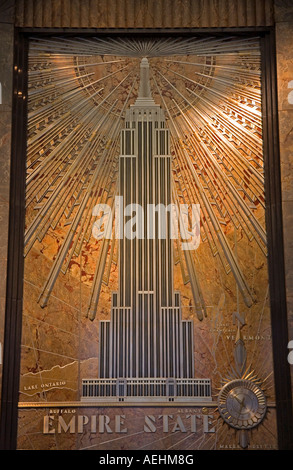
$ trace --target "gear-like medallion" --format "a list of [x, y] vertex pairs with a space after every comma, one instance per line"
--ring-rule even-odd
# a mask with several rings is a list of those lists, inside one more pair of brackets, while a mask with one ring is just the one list
[[252, 381], [244, 379], [235, 379], [224, 385], [219, 394], [218, 399], [218, 408], [221, 415], [225, 422], [235, 429], [250, 429], [256, 427], [263, 419], [266, 413], [267, 406], [266, 403], [266, 397], [260, 387]]

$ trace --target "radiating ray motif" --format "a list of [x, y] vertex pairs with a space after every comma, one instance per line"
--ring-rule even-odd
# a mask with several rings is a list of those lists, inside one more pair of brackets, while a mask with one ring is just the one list
[[[125, 110], [136, 100], [139, 83], [139, 65], [142, 57], [148, 57], [153, 98], [164, 110], [171, 137], [173, 200], [176, 204], [201, 204], [201, 242], [209, 247], [211, 255], [218, 258], [227, 276], [233, 276], [246, 307], [251, 307], [255, 301], [255, 294], [235, 253], [234, 239], [230, 234], [239, 231], [250, 242], [254, 242], [265, 262], [266, 251], [265, 208], [261, 108], [261, 63], [258, 38], [217, 37], [211, 38], [75, 38], [31, 39], [29, 54], [28, 124], [25, 256], [50, 233], [57, 248], [52, 258], [52, 266], [39, 298], [40, 306], [46, 307], [58, 276], [64, 274], [81, 255], [85, 258], [92, 256], [95, 267], [94, 272], [85, 279], [91, 289], [88, 310], [91, 319], [95, 318], [102, 284], [108, 283], [111, 264], [118, 261], [116, 238], [96, 240], [91, 233], [94, 221], [93, 208], [100, 203], [109, 204], [113, 210], [117, 186], [120, 133], [124, 123]], [[196, 264], [196, 252], [181, 249], [181, 240], [174, 240], [177, 261], [181, 267], [184, 284], [190, 283], [196, 314], [200, 321], [207, 316], [205, 293], [198, 276]]]
[[[261, 95], [261, 59], [259, 37], [223, 36], [178, 36], [149, 35], [125, 36], [29, 38], [28, 116], [26, 204], [24, 298], [20, 397], [19, 448], [41, 448], [122, 449], [212, 449], [254, 446], [273, 448], [277, 446], [275, 413], [266, 235]], [[192, 325], [194, 359], [192, 377], [211, 381], [211, 401], [194, 403], [187, 407], [183, 402], [150, 402], [151, 407], [135, 406], [129, 402], [113, 404], [108, 400], [101, 405], [83, 401], [83, 380], [100, 378], [102, 326], [111, 320], [111, 295], [119, 290], [120, 242], [115, 236], [115, 196], [119, 194], [119, 163], [124, 129], [128, 126], [126, 114], [138, 98], [140, 83], [140, 65], [146, 56], [149, 65], [151, 93], [154, 102], [162, 108], [170, 135], [172, 171], [172, 200], [174, 204], [200, 204], [200, 244], [196, 250], [183, 250], [183, 239], [173, 239], [174, 291], [180, 294], [180, 316]], [[259, 426], [240, 434], [223, 420], [218, 407], [219, 391], [236, 379], [248, 381], [261, 387], [266, 396], [267, 414]], [[84, 434], [54, 433], [40, 435], [45, 409], [61, 408], [76, 409], [90, 418]], [[102, 433], [89, 431], [91, 418], [105, 412], [112, 422], [117, 414], [125, 415], [126, 433]], [[112, 237], [106, 238], [93, 236], [96, 204], [108, 204], [113, 213]], [[145, 432], [145, 414], [155, 417], [156, 432]], [[171, 414], [168, 433], [164, 428], [162, 416]], [[176, 417], [182, 418], [187, 432], [182, 432]]]

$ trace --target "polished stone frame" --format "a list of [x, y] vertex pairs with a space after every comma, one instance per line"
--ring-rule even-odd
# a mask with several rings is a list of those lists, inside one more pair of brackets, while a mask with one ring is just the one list
[[5, 343], [3, 366], [0, 432], [0, 449], [5, 450], [17, 449], [18, 399], [20, 364], [22, 320], [23, 274], [24, 257], [23, 252], [25, 209], [25, 183], [27, 96], [27, 60], [29, 35], [50, 36], [63, 34], [67, 36], [118, 35], [181, 35], [224, 35], [229, 34], [249, 36], [257, 34], [261, 37], [262, 61], [262, 86], [263, 132], [265, 167], [266, 217], [267, 226], [272, 335], [279, 449], [293, 449], [293, 429], [290, 369], [287, 359], [288, 329], [285, 278], [285, 263], [284, 254], [281, 183], [277, 100], [275, 30], [271, 28], [174, 29], [90, 29], [65, 29], [15, 28], [13, 85], [11, 157], [9, 235], [7, 273], [6, 304], [4, 338]]

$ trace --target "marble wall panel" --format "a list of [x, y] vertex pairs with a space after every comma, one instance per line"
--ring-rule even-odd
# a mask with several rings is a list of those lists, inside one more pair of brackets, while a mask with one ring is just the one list
[[[293, 251], [293, 240], [292, 236], [293, 230], [293, 200], [289, 201], [283, 201], [283, 208], [284, 230], [284, 245], [285, 253], [286, 275], [286, 287], [288, 299], [289, 298], [293, 297], [293, 259], [292, 255], [290, 255]], [[293, 339], [293, 331], [291, 330], [290, 338]], [[291, 323], [293, 319], [288, 318]]]
[[[292, 170], [293, 160], [293, 52], [293, 38], [292, 34], [293, 28], [293, 7], [292, 2], [275, 0], [276, 34], [277, 70], [278, 99], [279, 119], [279, 131], [280, 153], [282, 200], [284, 238], [285, 266], [286, 287], [289, 337], [289, 339], [293, 339], [293, 242], [292, 236], [293, 230], [293, 174]], [[293, 366], [291, 366], [292, 397], [293, 395]]]
[[[293, 174], [292, 170], [293, 164], [293, 109], [289, 110], [280, 110], [279, 115], [280, 144], [281, 162], [282, 191], [282, 201], [293, 201]], [[293, 105], [290, 106], [293, 108]]]

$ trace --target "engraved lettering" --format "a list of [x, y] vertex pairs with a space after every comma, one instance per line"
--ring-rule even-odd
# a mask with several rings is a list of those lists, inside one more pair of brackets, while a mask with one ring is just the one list
[[179, 416], [176, 418], [176, 422], [172, 430], [172, 434], [173, 433], [177, 431], [181, 431], [181, 432], [185, 433], [187, 432], [185, 427], [180, 416]]
[[113, 432], [109, 426], [110, 420], [109, 416], [105, 415], [100, 415], [99, 418], [99, 431], [100, 433], [104, 433], [106, 429], [107, 434], [108, 433], [112, 433]]
[[58, 419], [58, 433], [62, 433], [62, 429], [65, 433], [69, 430], [70, 435], [71, 434], [75, 433], [75, 417], [72, 417], [68, 424], [67, 424], [62, 416], [59, 416]]
[[203, 415], [203, 422], [204, 432], [207, 433], [214, 433], [215, 431], [215, 427], [209, 427], [212, 423], [211, 424], [210, 418], [214, 418], [213, 417], [212, 415]]
[[82, 415], [80, 416], [78, 416], [78, 433], [83, 433], [84, 429], [84, 425], [86, 425], [89, 421], [89, 420], [88, 416]]
[[54, 416], [46, 415], [45, 417], [44, 415], [43, 428], [43, 433], [46, 434], [51, 434], [55, 433], [55, 429], [50, 427], [52, 426], [52, 421], [54, 421]]
[[[65, 409], [53, 408], [49, 410], [49, 414], [43, 417], [43, 434], [65, 433], [74, 434], [72, 433], [82, 434], [86, 432], [93, 434], [99, 433], [102, 434], [106, 433], [111, 434], [115, 433], [122, 434], [128, 433], [127, 419], [126, 415], [116, 415], [112, 416], [104, 415], [76, 415], [76, 410], [70, 409]], [[153, 433], [158, 432], [158, 429], [164, 433], [188, 433], [197, 433], [197, 419], [202, 420], [203, 426], [201, 432], [208, 433], [212, 433], [216, 431], [211, 422], [213, 415], [209, 414], [197, 414], [191, 413], [183, 415], [178, 414], [172, 415], [167, 414], [155, 416], [156, 415], [144, 415], [141, 429], [147, 433]], [[66, 418], [61, 415], [65, 414], [73, 415]], [[159, 420], [163, 427], [156, 425]], [[182, 414], [184, 410], [179, 410]]]
[[150, 433], [150, 432], [154, 432], [156, 431], [156, 427], [153, 423], [155, 422], [156, 418], [152, 415], [146, 415], [145, 418], [144, 431]]
[[120, 429], [122, 428], [120, 427], [124, 425], [125, 415], [116, 415], [115, 418], [115, 432], [120, 433], [125, 433], [127, 432], [127, 428]]

